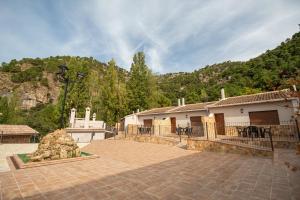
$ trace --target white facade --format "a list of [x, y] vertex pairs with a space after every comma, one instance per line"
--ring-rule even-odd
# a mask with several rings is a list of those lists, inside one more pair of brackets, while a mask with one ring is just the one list
[[208, 116], [208, 112], [205, 110], [201, 111], [193, 111], [169, 113], [165, 114], [148, 115], [144, 116], [142, 115], [138, 116], [138, 124], [143, 126], [145, 118], [146, 119], [152, 119], [152, 120], [156, 119], [160, 120], [174, 118], [172, 117], [176, 118], [176, 126], [185, 127], [191, 125], [190, 117], [201, 116]]
[[244, 105], [224, 106], [224, 107], [209, 108], [210, 114], [210, 116], [213, 116], [213, 114], [218, 113], [222, 113], [224, 114], [224, 118], [225, 124], [228, 123], [248, 123], [250, 124], [249, 112], [277, 110], [280, 123], [291, 122], [289, 121], [294, 120], [295, 114], [296, 111], [297, 113], [297, 104], [299, 107], [299, 101], [298, 103], [296, 99], [284, 102], [280, 101], [276, 102], [261, 103], [257, 103]]
[[124, 121], [124, 127], [127, 127], [129, 123], [130, 124], [141, 125], [139, 122], [138, 117], [136, 114], [133, 114], [125, 116]]
[[[250, 118], [249, 113], [254, 112], [252, 120], [265, 120], [268, 124], [268, 117], [275, 117], [276, 123], [285, 124], [292, 123], [300, 112], [299, 111], [299, 98], [295, 97], [289, 90], [284, 90], [267, 92], [250, 95], [246, 95], [226, 98], [224, 88], [221, 91], [221, 100], [217, 102], [208, 102], [202, 105], [201, 109], [195, 110], [195, 106], [190, 106], [193, 104], [185, 105], [183, 98], [181, 103], [180, 99], [178, 99], [178, 107], [167, 107], [163, 109], [151, 110], [126, 116], [124, 127], [126, 128], [128, 124], [139, 125], [144, 125], [144, 121], [148, 125], [150, 124], [150, 120], [154, 121], [157, 120], [168, 120], [172, 121], [172, 125], [174, 128], [174, 120], [169, 120], [172, 118], [176, 118], [176, 126], [184, 127], [191, 125], [191, 117], [208, 116], [205, 120], [215, 119], [212, 117], [218, 118], [219, 123], [223, 125], [223, 115], [225, 125], [243, 123], [243, 125], [250, 125]], [[277, 111], [275, 112], [262, 112], [264, 111]], [[266, 113], [272, 114], [268, 116], [264, 114]], [[250, 101], [248, 96], [252, 96]], [[278, 118], [274, 115], [278, 113]], [[214, 115], [216, 114], [224, 114], [222, 115]], [[156, 114], [150, 114], [156, 112]]]
[[103, 129], [103, 132], [80, 132], [76, 133], [75, 131], [75, 133], [73, 132], [69, 133], [72, 137], [77, 143], [88, 143], [92, 141], [93, 140], [104, 140], [105, 138], [105, 132]]
[[75, 108], [71, 109], [70, 122], [69, 121], [70, 126], [68, 127], [73, 128], [100, 128], [105, 129], [106, 127], [106, 123], [105, 125], [104, 121], [97, 121], [96, 118], [96, 114], [94, 113], [91, 121], [90, 118], [90, 108], [88, 107], [86, 108], [85, 117], [83, 118], [76, 118], [76, 110]]
[[93, 140], [101, 140], [105, 139], [105, 134], [107, 131], [105, 130], [106, 126], [106, 124], [102, 121], [97, 121], [96, 118], [96, 114], [94, 113], [92, 117], [92, 120], [90, 120], [90, 108], [88, 107], [86, 108], [85, 117], [83, 118], [76, 118], [76, 109], [73, 108], [71, 111], [69, 125], [70, 123], [69, 128], [66, 129], [67, 133], [71, 135], [74, 140], [79, 143], [90, 142]]

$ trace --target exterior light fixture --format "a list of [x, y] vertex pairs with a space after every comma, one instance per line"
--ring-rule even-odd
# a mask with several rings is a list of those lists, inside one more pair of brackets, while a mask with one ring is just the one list
[[242, 107], [240, 110], [241, 113], [244, 113], [244, 109]]

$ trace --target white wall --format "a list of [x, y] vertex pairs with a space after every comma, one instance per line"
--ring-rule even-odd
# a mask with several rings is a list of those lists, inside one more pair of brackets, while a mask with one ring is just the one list
[[125, 116], [124, 124], [124, 128], [126, 128], [128, 124], [139, 124], [139, 122], [136, 114], [130, 114], [132, 115]]
[[156, 120], [157, 119], [161, 120], [164, 118], [168, 118], [175, 117], [176, 119], [176, 126], [180, 126], [183, 127], [187, 126], [191, 124], [190, 119], [190, 117], [195, 116], [208, 116], [207, 112], [205, 111], [194, 111], [196, 112], [191, 112], [175, 113], [167, 114], [153, 115], [143, 116], [139, 116], [138, 119], [139, 124], [143, 125], [144, 121], [144, 119], [150, 119], [154, 120], [154, 116]]
[[[209, 109], [211, 114], [216, 113], [224, 113], [225, 124], [226, 123], [250, 123], [249, 112], [258, 111], [278, 110], [279, 119], [281, 122], [285, 121], [289, 121], [294, 118], [291, 117], [294, 115], [294, 110], [293, 105], [291, 101], [288, 102], [275, 102], [256, 104], [246, 105], [242, 105], [226, 107], [212, 108]], [[241, 109], [243, 109], [243, 113], [241, 113]]]
[[75, 142], [90, 142], [91, 140], [91, 133], [73, 133], [69, 134], [71, 135]]
[[[80, 142], [82, 143], [91, 142], [92, 134], [92, 133], [88, 132], [90, 133], [68, 133], [71, 135], [75, 142]], [[96, 132], [93, 138], [93, 140], [104, 140], [105, 138], [105, 134], [104, 132], [98, 133]]]

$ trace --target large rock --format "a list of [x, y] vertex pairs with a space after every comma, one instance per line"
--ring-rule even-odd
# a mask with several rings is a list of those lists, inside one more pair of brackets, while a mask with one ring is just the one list
[[44, 137], [43, 138], [40, 143], [37, 150], [30, 156], [32, 162], [38, 161], [47, 160], [63, 159], [64, 158], [79, 157], [80, 155], [80, 150], [78, 146], [71, 136], [67, 134], [65, 130], [61, 129], [62, 130], [57, 130], [52, 133], [50, 133]]

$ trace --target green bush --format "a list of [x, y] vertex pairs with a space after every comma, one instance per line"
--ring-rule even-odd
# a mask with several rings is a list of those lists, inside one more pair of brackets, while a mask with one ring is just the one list
[[11, 81], [15, 82], [16, 83], [20, 83], [28, 81], [40, 81], [42, 78], [42, 71], [43, 71], [41, 67], [32, 67], [28, 69], [27, 70], [16, 73], [11, 76]]
[[49, 87], [48, 80], [47, 78], [42, 78], [41, 81], [40, 81], [43, 86]]

